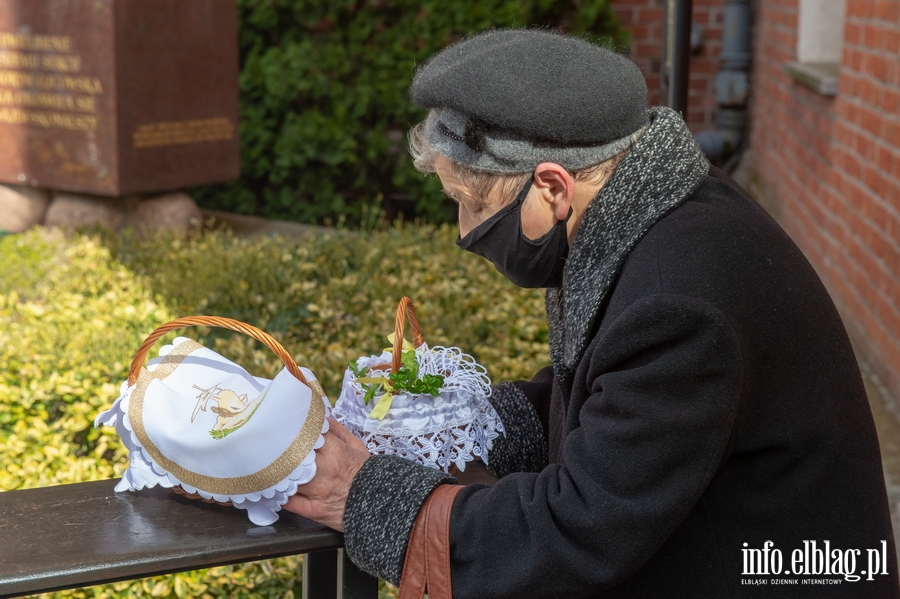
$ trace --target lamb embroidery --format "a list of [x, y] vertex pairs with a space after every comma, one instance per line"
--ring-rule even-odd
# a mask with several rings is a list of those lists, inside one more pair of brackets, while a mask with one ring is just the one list
[[264, 399], [267, 391], [262, 393], [259, 397], [249, 402], [247, 394], [238, 395], [232, 390], [220, 388], [217, 384], [213, 388], [205, 389], [193, 384], [193, 388], [200, 391], [191, 419], [192, 424], [200, 411], [207, 411], [207, 407], [210, 401], [214, 401], [217, 405], [209, 407], [209, 411], [216, 414], [217, 418], [213, 427], [209, 432], [214, 439], [222, 439], [248, 422]]

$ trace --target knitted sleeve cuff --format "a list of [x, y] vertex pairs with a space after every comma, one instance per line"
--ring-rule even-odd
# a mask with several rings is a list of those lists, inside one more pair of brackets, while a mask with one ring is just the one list
[[345, 550], [353, 562], [362, 570], [396, 585], [400, 581], [408, 540], [421, 507], [434, 489], [441, 484], [458, 482], [452, 476], [396, 456], [377, 455], [368, 459], [353, 480], [347, 499], [344, 516]]
[[487, 468], [499, 478], [514, 472], [540, 472], [548, 463], [548, 445], [537, 413], [522, 391], [512, 383], [502, 383], [494, 388], [489, 401], [498, 413], [506, 431], [506, 436], [499, 437], [493, 441], [493, 446], [488, 455]]

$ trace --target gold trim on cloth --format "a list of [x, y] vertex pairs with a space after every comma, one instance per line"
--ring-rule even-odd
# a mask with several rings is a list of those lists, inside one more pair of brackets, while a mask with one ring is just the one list
[[131, 396], [128, 413], [133, 430], [144, 449], [157, 464], [176, 477], [182, 483], [216, 495], [242, 495], [262, 491], [276, 485], [289, 476], [302, 462], [313, 448], [321, 432], [325, 417], [322, 387], [318, 381], [310, 381], [311, 395], [309, 413], [300, 431], [285, 451], [268, 466], [250, 475], [230, 478], [211, 477], [188, 470], [164, 456], [147, 435], [143, 422], [143, 403], [146, 391], [153, 380], [161, 380], [172, 374], [177, 366], [191, 353], [205, 347], [193, 341], [187, 340], [180, 343], [163, 359], [152, 372], [143, 367]]
[[313, 401], [317, 401], [322, 402], [325, 400], [326, 396], [324, 389], [319, 381], [315, 379], [312, 379], [307, 382], [309, 382], [309, 386], [312, 392], [312, 397]]

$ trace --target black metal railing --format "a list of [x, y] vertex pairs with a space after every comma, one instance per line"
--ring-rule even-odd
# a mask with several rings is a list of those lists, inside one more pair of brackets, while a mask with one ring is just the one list
[[357, 569], [343, 553], [343, 534], [282, 510], [279, 521], [269, 526], [254, 526], [242, 510], [188, 500], [165, 488], [118, 494], [113, 491], [116, 479], [0, 493], [0, 597], [12, 597], [59, 590], [304, 553], [303, 576], [303, 598], [376, 599], [377, 580]]

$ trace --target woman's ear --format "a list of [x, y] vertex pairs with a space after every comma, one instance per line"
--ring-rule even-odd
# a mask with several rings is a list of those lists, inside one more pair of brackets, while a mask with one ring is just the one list
[[558, 164], [547, 162], [538, 165], [534, 171], [533, 184], [538, 190], [542, 198], [552, 206], [554, 214], [557, 220], [565, 220], [569, 215], [575, 192], [575, 183], [573, 178], [567, 170]]

